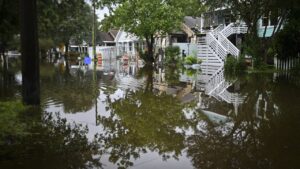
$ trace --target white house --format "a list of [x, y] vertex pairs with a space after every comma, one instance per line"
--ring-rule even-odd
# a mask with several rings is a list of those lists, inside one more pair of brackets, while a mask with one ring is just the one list
[[118, 56], [122, 56], [122, 55], [126, 54], [131, 57], [136, 55], [137, 53], [137, 48], [144, 49], [144, 44], [142, 40], [141, 40], [136, 36], [127, 32], [126, 32], [122, 29], [120, 29], [115, 38], [115, 42]]

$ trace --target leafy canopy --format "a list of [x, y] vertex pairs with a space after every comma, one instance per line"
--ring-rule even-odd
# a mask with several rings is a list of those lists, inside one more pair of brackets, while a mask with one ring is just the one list
[[[154, 0], [150, 1], [146, 0], [125, 0], [123, 1], [107, 2], [103, 2], [102, 6], [103, 5], [110, 6], [111, 12], [111, 15], [105, 18], [102, 23], [104, 29], [108, 29], [114, 27], [123, 27], [125, 31], [132, 33], [140, 37], [151, 38], [157, 33], [166, 33], [171, 32], [174, 28], [179, 27], [184, 15], [184, 11], [182, 3], [180, 0]], [[118, 4], [114, 10], [111, 6]]]

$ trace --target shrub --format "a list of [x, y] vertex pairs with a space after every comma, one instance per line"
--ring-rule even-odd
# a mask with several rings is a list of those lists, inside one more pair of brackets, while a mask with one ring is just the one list
[[166, 62], [177, 62], [179, 59], [180, 52], [180, 48], [177, 46], [170, 46], [166, 48], [165, 51]]
[[245, 57], [243, 56], [239, 56], [237, 60], [234, 56], [228, 56], [226, 59], [224, 67], [225, 71], [225, 78], [230, 79], [233, 77], [238, 76], [244, 73], [246, 69]]
[[237, 59], [233, 57], [229, 56], [226, 58], [226, 60], [224, 66], [225, 72], [232, 73], [236, 72], [235, 71], [235, 67], [237, 64]]
[[185, 59], [184, 63], [188, 65], [197, 64], [198, 62], [197, 58], [193, 56], [187, 56]]

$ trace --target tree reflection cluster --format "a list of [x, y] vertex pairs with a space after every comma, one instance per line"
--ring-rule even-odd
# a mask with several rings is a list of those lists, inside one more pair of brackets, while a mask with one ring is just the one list
[[0, 158], [0, 168], [41, 168], [50, 169], [54, 168], [58, 169], [73, 168], [101, 168], [100, 158], [102, 153], [99, 146], [99, 141], [96, 136], [91, 142], [87, 137], [88, 129], [82, 125], [73, 123], [73, 124], [68, 123], [66, 119], [61, 119], [58, 113], [55, 117], [47, 113], [42, 117], [32, 117], [32, 115], [22, 115], [23, 123], [24, 124], [23, 134], [19, 135], [15, 135], [15, 133], [10, 133], [14, 135], [13, 139], [1, 141]]

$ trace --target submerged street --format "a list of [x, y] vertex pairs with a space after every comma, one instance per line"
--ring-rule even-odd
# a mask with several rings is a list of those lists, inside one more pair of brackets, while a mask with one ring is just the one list
[[[211, 82], [214, 77], [214, 73], [206, 73], [206, 69], [191, 71], [176, 67], [151, 67], [138, 65], [136, 61], [107, 60], [95, 70], [90, 67], [72, 68], [67, 72], [58, 65], [46, 63], [41, 66], [41, 109], [38, 116], [30, 116], [22, 117], [30, 120], [19, 120], [21, 124], [30, 125], [20, 130], [35, 132], [37, 136], [25, 134], [20, 141], [10, 143], [11, 146], [1, 147], [0, 155], [8, 154], [6, 160], [1, 160], [0, 168], [53, 168], [62, 168], [69, 165], [79, 168], [89, 166], [93, 168], [101, 166], [105, 168], [186, 168], [291, 168], [298, 166], [299, 134], [299, 106], [297, 99], [300, 95], [300, 89], [291, 76], [274, 73], [254, 73], [239, 77], [231, 77], [226, 80], [224, 75], [219, 81]], [[6, 75], [1, 72], [1, 101], [12, 101], [20, 99], [20, 88], [21, 84], [19, 70], [13, 67], [18, 64], [18, 60], [11, 60], [12, 67]], [[223, 68], [219, 67], [214, 70], [222, 72]], [[58, 151], [64, 151], [63, 156]]]

